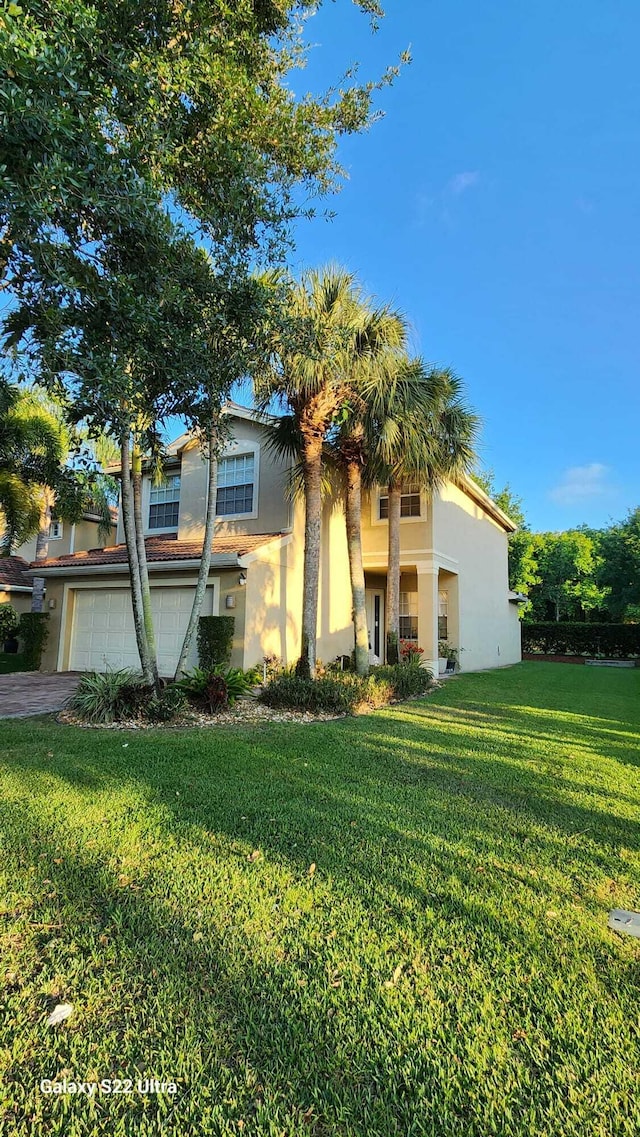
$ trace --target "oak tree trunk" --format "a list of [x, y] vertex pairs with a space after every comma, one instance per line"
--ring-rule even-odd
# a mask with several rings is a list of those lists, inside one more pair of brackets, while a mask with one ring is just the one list
[[121, 441], [121, 500], [123, 521], [129, 564], [134, 625], [143, 678], [150, 687], [154, 684], [154, 671], [151, 660], [145, 625], [141, 582], [135, 526], [131, 477], [130, 446], [129, 431], [124, 431]]
[[387, 588], [387, 663], [394, 664], [400, 662], [399, 641], [400, 572], [400, 527], [401, 505], [401, 484], [390, 478], [388, 489], [388, 565]]
[[54, 492], [48, 487], [44, 487], [43, 492], [42, 509], [34, 559], [38, 561], [46, 560], [48, 556], [50, 530], [54, 500]]
[[220, 445], [220, 438], [217, 419], [214, 419], [210, 427], [208, 448], [209, 458], [206, 519], [201, 559], [192, 608], [174, 678], [178, 680], [190, 655], [197, 632], [199, 618], [206, 591], [210, 568], [215, 529], [217, 485], [217, 461]]
[[151, 598], [146, 549], [144, 538], [144, 522], [142, 510], [142, 455], [134, 441], [132, 460], [132, 488], [134, 524], [142, 602], [142, 610], [146, 637], [147, 641], [149, 661], [154, 687], [158, 688], [159, 682], [155, 636], [151, 604]]

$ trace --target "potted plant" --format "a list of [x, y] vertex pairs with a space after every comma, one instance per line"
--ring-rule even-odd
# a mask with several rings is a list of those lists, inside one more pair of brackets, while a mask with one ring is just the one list
[[438, 641], [438, 671], [440, 675], [447, 673], [453, 673], [458, 663], [458, 659], [459, 653], [458, 649], [452, 646], [445, 640]]
[[3, 645], [3, 652], [11, 654], [16, 654], [18, 650], [18, 641], [15, 635], [19, 621], [17, 613], [10, 603], [2, 603], [0, 606], [0, 641]]

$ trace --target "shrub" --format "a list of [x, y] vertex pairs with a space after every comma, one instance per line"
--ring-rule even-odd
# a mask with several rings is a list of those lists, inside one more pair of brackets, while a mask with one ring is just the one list
[[0, 606], [0, 648], [6, 639], [10, 639], [18, 628], [19, 621], [18, 614], [10, 603], [2, 603]]
[[38, 670], [40, 666], [43, 652], [49, 633], [49, 613], [31, 612], [20, 615], [18, 631], [23, 646], [22, 652], [27, 670]]
[[284, 667], [281, 659], [274, 653], [263, 656], [263, 673], [259, 676], [261, 682], [265, 678], [267, 682], [283, 671]]
[[411, 695], [424, 693], [432, 677], [428, 670], [420, 667], [399, 664], [376, 668], [366, 679], [351, 672], [332, 672], [314, 680], [302, 678], [290, 670], [274, 678], [260, 695], [262, 701], [275, 708], [284, 708], [313, 712], [352, 713], [365, 707], [377, 708], [387, 704], [395, 698], [405, 698]]
[[220, 664], [207, 671], [200, 668], [196, 668], [186, 673], [176, 685], [190, 701], [212, 713], [234, 703], [242, 696], [248, 693], [259, 680], [258, 672], [254, 669], [245, 672], [241, 669], [233, 668], [226, 669]]
[[149, 721], [158, 723], [171, 722], [179, 718], [187, 710], [188, 702], [185, 692], [176, 684], [171, 684], [149, 698], [145, 710], [145, 715]]
[[424, 694], [428, 689], [432, 680], [432, 672], [419, 664], [409, 664], [386, 665], [375, 668], [373, 675], [378, 681], [384, 680], [391, 684], [394, 697], [400, 700]]
[[135, 716], [141, 709], [147, 705], [152, 695], [150, 689], [141, 682], [141, 677], [128, 668], [120, 670], [108, 670], [103, 673], [92, 673], [82, 676], [76, 690], [67, 701], [66, 706], [86, 722], [109, 724]]
[[[353, 709], [357, 702], [362, 702], [360, 685], [363, 681], [349, 673], [345, 673], [342, 677], [327, 675], [318, 679], [305, 678], [291, 671], [285, 671], [271, 680], [260, 695], [261, 701], [274, 708], [283, 708], [314, 712], [326, 712], [345, 713]], [[347, 683], [347, 676], [353, 682]]]
[[522, 650], [528, 652], [536, 652], [544, 654], [569, 654], [618, 658], [640, 655], [640, 624], [630, 624], [550, 622], [522, 623]]
[[231, 616], [204, 616], [199, 619], [197, 638], [198, 654], [200, 668], [206, 672], [212, 671], [216, 665], [228, 665], [231, 655], [235, 622], [235, 618]]

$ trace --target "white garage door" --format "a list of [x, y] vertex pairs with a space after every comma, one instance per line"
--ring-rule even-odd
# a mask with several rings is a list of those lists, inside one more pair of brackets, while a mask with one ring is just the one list
[[[140, 664], [135, 635], [130, 590], [124, 587], [98, 590], [76, 589], [69, 666], [71, 670], [86, 671], [127, 668], [139, 670]], [[193, 602], [193, 588], [163, 586], [151, 588], [152, 606], [160, 675], [170, 676], [174, 673]], [[208, 588], [202, 610], [203, 615], [213, 613], [213, 588]], [[188, 666], [197, 666], [197, 654], [195, 646]]]

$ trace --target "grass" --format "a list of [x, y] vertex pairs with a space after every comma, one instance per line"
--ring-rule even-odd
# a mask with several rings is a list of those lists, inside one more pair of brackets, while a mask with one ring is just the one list
[[[638, 1084], [639, 941], [616, 936], [605, 927], [610, 907], [640, 907], [639, 799], [640, 673], [533, 663], [502, 671], [458, 677], [431, 698], [355, 719], [302, 726], [143, 733], [52, 728], [50, 720], [1, 723], [3, 840], [2, 956], [5, 981], [1, 1018], [0, 1073], [7, 1133], [65, 1135], [239, 1134], [281, 1137], [637, 1137], [640, 1127]], [[45, 1096], [37, 1083], [64, 1075], [81, 1080], [148, 1077], [177, 1081], [178, 1095]], [[46, 1016], [60, 1002], [73, 1003], [73, 1016], [53, 1029]]]

